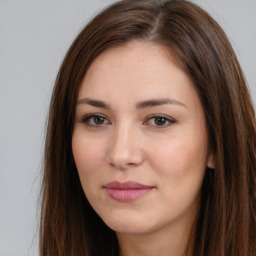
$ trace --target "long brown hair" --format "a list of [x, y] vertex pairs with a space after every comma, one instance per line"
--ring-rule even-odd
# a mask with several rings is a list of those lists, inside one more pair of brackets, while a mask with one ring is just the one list
[[208, 127], [211, 148], [215, 154], [215, 170], [206, 169], [202, 190], [202, 199], [200, 213], [193, 240], [195, 256], [256, 256], [256, 135], [255, 114], [242, 72], [234, 52], [225, 34], [216, 22], [204, 11], [196, 5], [184, 0], [155, 1], [151, 0], [125, 0], [113, 4], [93, 19], [79, 34], [68, 51], [58, 74], [51, 101], [45, 147], [44, 175], [42, 189], [42, 210], [40, 232], [40, 256], [110, 256], [118, 255], [119, 250], [115, 233], [107, 227], [90, 206], [82, 189], [72, 155], [71, 142], [78, 89], [82, 79], [93, 60], [104, 50], [131, 40], [147, 41], [168, 47], [174, 53], [180, 65], [190, 77], [200, 97], [204, 109]]

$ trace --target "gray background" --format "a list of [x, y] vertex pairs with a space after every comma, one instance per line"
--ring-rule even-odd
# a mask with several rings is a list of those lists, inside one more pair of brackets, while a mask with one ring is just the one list
[[[15, 256], [38, 255], [37, 251], [38, 205], [37, 205], [42, 164], [42, 159], [45, 121], [51, 92], [58, 69], [66, 51], [77, 33], [81, 30], [84, 24], [104, 6], [115, 1], [107, 0], [95, 0], [91, 1], [85, 0], [56, 0], [52, 1], [28, 0], [0, 0], [0, 256]], [[254, 101], [256, 101], [256, 78], [255, 73], [256, 47], [256, 0], [194, 0], [216, 18], [228, 35], [235, 49], [249, 84]]]

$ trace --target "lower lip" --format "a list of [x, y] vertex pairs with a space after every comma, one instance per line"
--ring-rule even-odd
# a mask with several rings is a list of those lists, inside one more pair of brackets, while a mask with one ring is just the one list
[[129, 202], [137, 199], [150, 192], [153, 188], [149, 188], [131, 189], [114, 189], [106, 188], [106, 191], [109, 196], [113, 199], [120, 202]]

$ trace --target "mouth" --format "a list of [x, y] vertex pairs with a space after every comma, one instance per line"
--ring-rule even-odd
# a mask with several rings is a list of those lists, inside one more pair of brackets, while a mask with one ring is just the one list
[[103, 187], [106, 191], [109, 197], [117, 201], [122, 202], [128, 202], [133, 201], [139, 198], [148, 193], [153, 189], [156, 187], [152, 186], [146, 185], [132, 181], [128, 181], [123, 183], [117, 181], [113, 181], [113, 182], [108, 183], [104, 186]]

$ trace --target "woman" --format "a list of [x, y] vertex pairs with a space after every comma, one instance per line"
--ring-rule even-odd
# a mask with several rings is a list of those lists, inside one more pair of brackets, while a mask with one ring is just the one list
[[58, 74], [51, 102], [46, 141], [40, 240], [40, 255], [89, 255], [154, 255], [251, 256], [256, 254], [256, 141], [255, 114], [242, 72], [233, 50], [224, 33], [215, 21], [198, 6], [184, 0], [174, 1], [129, 0], [117, 2], [95, 17], [81, 32], [70, 47]]

